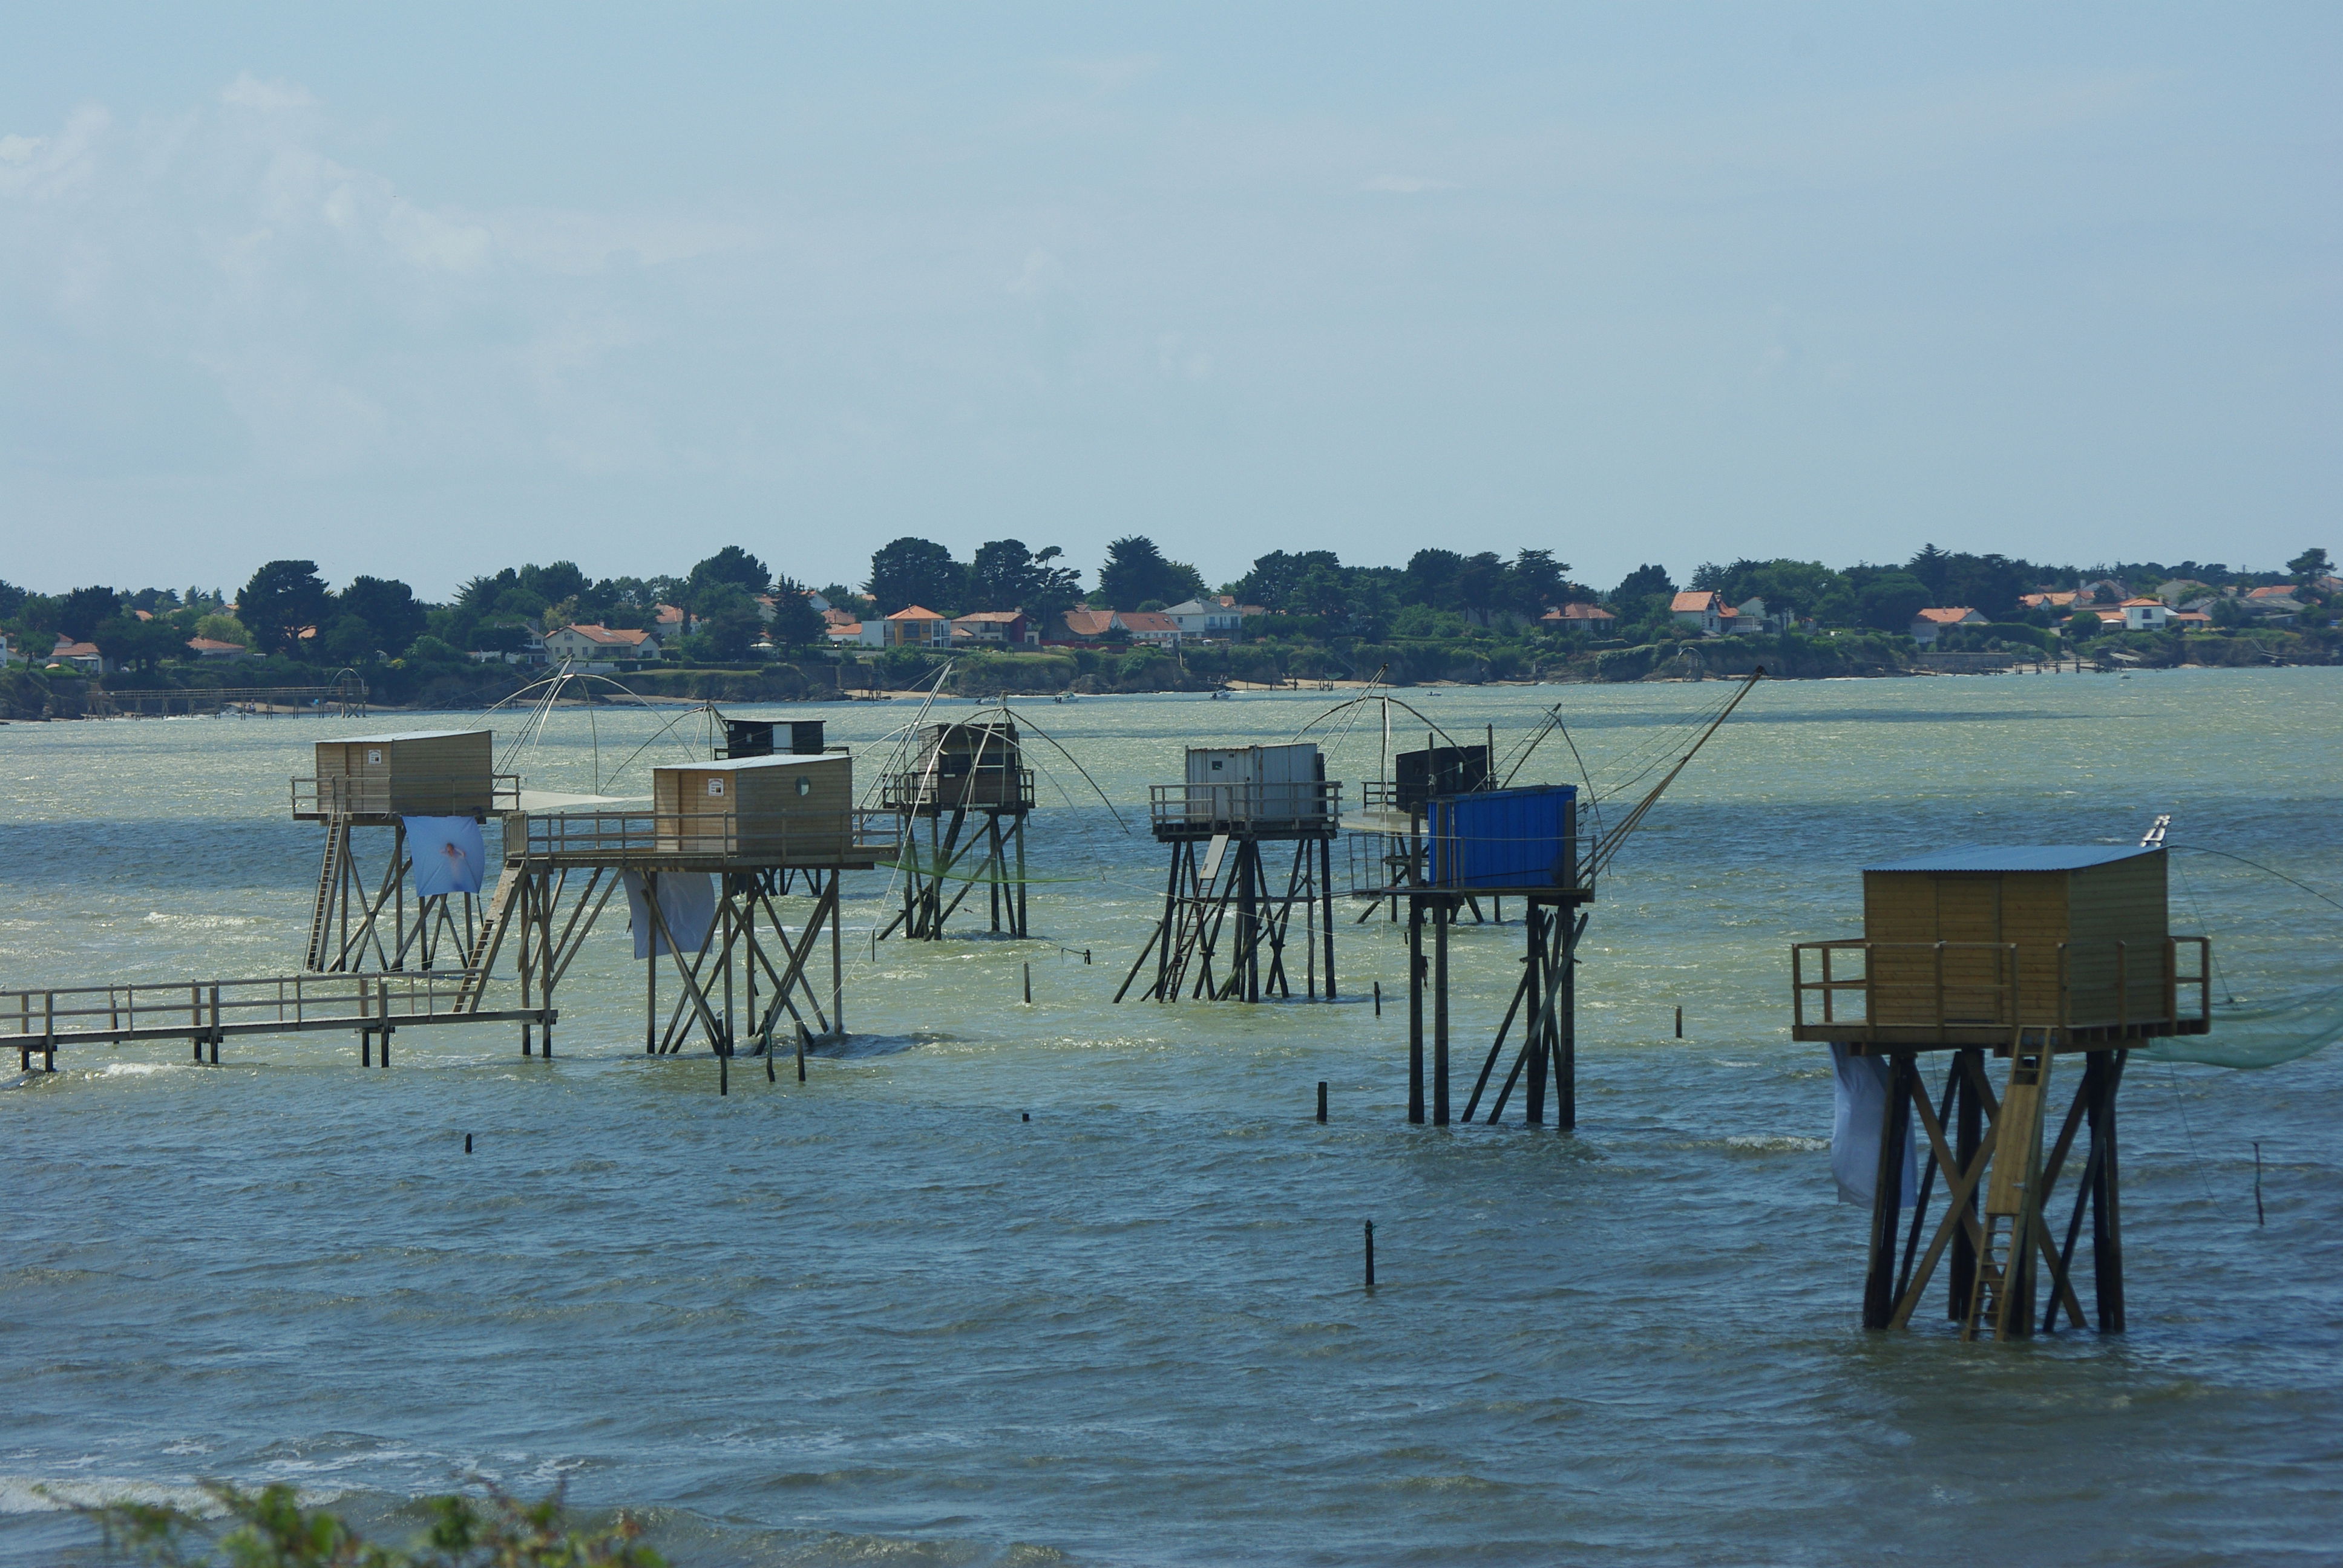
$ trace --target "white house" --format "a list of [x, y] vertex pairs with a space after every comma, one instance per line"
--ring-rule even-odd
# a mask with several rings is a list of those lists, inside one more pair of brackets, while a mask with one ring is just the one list
[[1240, 632], [1243, 618], [1241, 608], [1232, 603], [1192, 598], [1161, 612], [1174, 622], [1183, 638], [1234, 638]]
[[1726, 619], [1725, 608], [1717, 593], [1685, 589], [1675, 594], [1671, 603], [1671, 611], [1676, 622], [1698, 629], [1704, 636], [1723, 635]]
[[2172, 614], [2171, 608], [2162, 598], [2133, 598], [2121, 602], [2126, 631], [2159, 629], [2166, 625]]
[[542, 648], [549, 659], [587, 662], [636, 662], [656, 660], [662, 656], [658, 638], [649, 631], [628, 628], [613, 628], [598, 625], [572, 625], [546, 635]]
[[109, 672], [110, 666], [93, 643], [75, 640], [60, 634], [50, 657], [50, 663], [70, 665], [90, 674], [104, 674]]

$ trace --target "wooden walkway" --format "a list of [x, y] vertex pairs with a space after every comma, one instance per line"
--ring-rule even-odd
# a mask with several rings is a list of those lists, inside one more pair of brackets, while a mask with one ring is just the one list
[[218, 1063], [220, 1044], [229, 1037], [337, 1030], [359, 1035], [362, 1065], [374, 1065], [377, 1040], [381, 1064], [387, 1067], [391, 1035], [401, 1030], [449, 1024], [506, 1021], [550, 1026], [558, 1015], [551, 1007], [477, 1011], [477, 978], [470, 970], [418, 972], [311, 974], [253, 979], [0, 990], [0, 1050], [14, 1048], [25, 1072], [37, 1054], [51, 1071], [60, 1047], [176, 1040], [188, 1040], [195, 1061]]

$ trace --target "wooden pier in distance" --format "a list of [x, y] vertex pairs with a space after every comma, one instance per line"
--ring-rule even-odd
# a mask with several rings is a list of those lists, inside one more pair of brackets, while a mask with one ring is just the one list
[[218, 1065], [220, 1045], [230, 1037], [330, 1031], [354, 1032], [360, 1040], [361, 1065], [374, 1065], [377, 1040], [381, 1066], [389, 1066], [390, 1038], [402, 1029], [518, 1020], [549, 1028], [557, 1016], [550, 1007], [468, 1011], [461, 1006], [470, 975], [445, 970], [435, 973], [300, 975], [251, 979], [0, 990], [0, 1049], [17, 1051], [21, 1071], [30, 1071], [35, 1055], [53, 1072], [59, 1048], [174, 1040], [189, 1040], [195, 1061]]

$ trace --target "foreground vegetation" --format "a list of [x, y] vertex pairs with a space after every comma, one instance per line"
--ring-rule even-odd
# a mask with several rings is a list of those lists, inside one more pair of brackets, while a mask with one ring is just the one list
[[293, 1488], [279, 1483], [252, 1492], [213, 1482], [204, 1486], [217, 1506], [219, 1518], [206, 1518], [173, 1506], [121, 1503], [81, 1511], [99, 1524], [108, 1549], [127, 1561], [179, 1568], [665, 1568], [665, 1558], [639, 1543], [640, 1528], [622, 1514], [606, 1526], [576, 1528], [566, 1519], [559, 1491], [534, 1503], [525, 1503], [492, 1487], [481, 1497], [453, 1494], [425, 1499], [420, 1504], [428, 1524], [405, 1549], [373, 1544], [337, 1514], [324, 1508], [304, 1508]]

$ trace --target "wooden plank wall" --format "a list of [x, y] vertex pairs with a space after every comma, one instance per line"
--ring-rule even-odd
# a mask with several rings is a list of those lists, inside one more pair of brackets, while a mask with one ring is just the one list
[[2076, 1022], [2112, 1021], [2117, 1017], [2116, 940], [2127, 942], [2127, 1016], [2134, 1020], [2162, 1015], [2165, 1002], [2162, 980], [2165, 940], [2169, 931], [2167, 859], [2161, 851], [2073, 872], [2073, 910], [2068, 936]]

